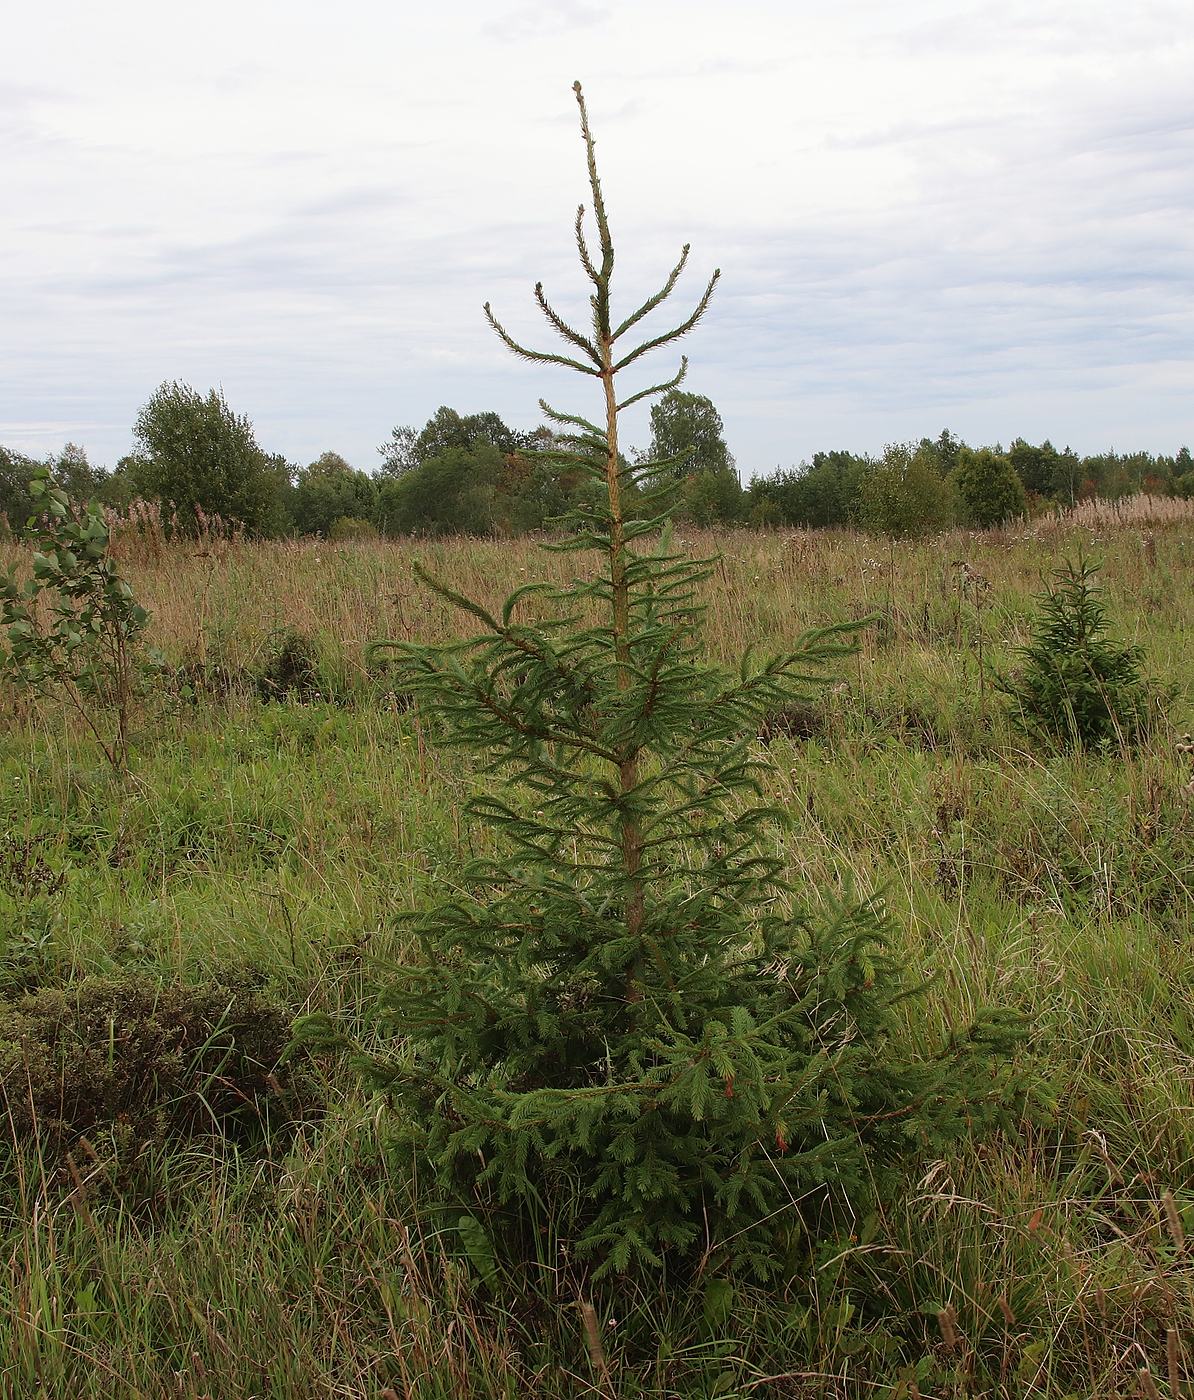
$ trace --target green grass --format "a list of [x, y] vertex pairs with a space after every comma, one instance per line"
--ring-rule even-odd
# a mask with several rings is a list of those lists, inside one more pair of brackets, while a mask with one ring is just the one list
[[[811, 1249], [807, 1270], [784, 1290], [611, 1286], [590, 1300], [545, 1223], [539, 1264], [520, 1272], [472, 1253], [387, 1143], [387, 1115], [338, 1059], [325, 1062], [330, 1108], [324, 1121], [250, 1147], [193, 1139], [153, 1161], [154, 1208], [114, 1193], [84, 1153], [65, 1182], [31, 1141], [1, 1148], [0, 1395], [17, 1397], [528, 1396], [1048, 1397], [1191, 1393], [1194, 1378], [1194, 754], [1182, 741], [1194, 692], [1194, 544], [1181, 524], [1150, 537], [1108, 527], [1101, 548], [1115, 632], [1145, 648], [1156, 681], [1177, 690], [1171, 717], [1136, 754], [1057, 755], [1029, 749], [980, 675], [978, 658], [1006, 666], [1031, 625], [1032, 597], [1073, 537], [960, 536], [896, 550], [861, 536], [729, 536], [710, 591], [709, 652], [728, 659], [749, 642], [778, 646], [805, 627], [875, 610], [883, 617], [836, 689], [769, 741], [775, 797], [796, 816], [784, 848], [793, 881], [811, 892], [882, 892], [896, 917], [903, 959], [935, 982], [907, 1011], [907, 1036], [926, 1043], [984, 1002], [1013, 1006], [1030, 1018], [1032, 1062], [1054, 1101], [1040, 1122], [922, 1165], [903, 1197], [849, 1236]], [[129, 559], [134, 584], [155, 613], [152, 640], [174, 664], [201, 654], [252, 670], [283, 626], [311, 636], [331, 699], [263, 705], [247, 694], [150, 703], [138, 718], [132, 776], [118, 781], [64, 713], [0, 695], [0, 977], [10, 988], [134, 966], [197, 979], [232, 962], [262, 968], [289, 1009], [328, 1011], [353, 1025], [405, 943], [396, 915], [440, 895], [489, 837], [461, 823], [470, 770], [367, 679], [362, 649], [371, 635], [448, 636], [453, 620], [412, 585], [401, 547], [232, 546], [218, 559]], [[525, 543], [420, 546], [442, 573], [492, 599], [541, 565]], [[990, 586], [962, 585], [960, 558]]]

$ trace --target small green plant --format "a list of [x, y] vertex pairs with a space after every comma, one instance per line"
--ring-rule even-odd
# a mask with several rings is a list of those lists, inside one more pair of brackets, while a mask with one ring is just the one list
[[1147, 731], [1155, 715], [1157, 700], [1143, 673], [1144, 653], [1138, 647], [1119, 644], [1110, 637], [1095, 563], [1082, 558], [1067, 562], [1053, 575], [1055, 582], [1037, 598], [1039, 612], [1032, 641], [1018, 652], [1023, 663], [1017, 674], [997, 677], [996, 685], [1012, 702], [1012, 717], [1026, 732], [1045, 741], [1076, 748], [1096, 748], [1118, 743], [1129, 748]]
[[19, 988], [38, 981], [50, 965], [52, 944], [61, 918], [61, 900], [67, 874], [46, 859], [43, 842], [27, 836], [23, 838], [10, 833], [0, 836], [0, 988]]
[[[69, 499], [43, 467], [33, 477], [29, 487], [40, 513], [29, 525], [36, 530], [31, 577], [21, 584], [14, 564], [0, 575], [0, 674], [37, 695], [63, 694], [88, 727], [109, 763], [119, 771], [127, 766], [130, 712], [135, 690], [136, 647], [148, 618], [111, 556], [109, 527], [99, 506], [89, 505], [81, 512], [73, 511]], [[112, 727], [104, 723], [104, 710], [115, 718]]]
[[315, 642], [307, 635], [285, 626], [271, 634], [265, 656], [256, 676], [256, 685], [259, 697], [263, 702], [291, 699], [306, 702], [321, 697], [324, 687], [321, 680], [319, 656]]
[[[670, 295], [687, 262], [687, 246], [660, 291], [618, 323], [609, 297], [614, 255], [580, 84], [575, 85], [599, 242], [591, 255], [580, 210], [574, 226], [580, 262], [593, 288], [591, 330], [571, 328], [535, 287], [536, 302], [570, 353], [527, 350], [485, 309], [500, 339], [525, 360], [575, 369], [600, 385], [604, 424], [542, 406], [559, 428], [560, 459], [595, 486], [557, 550], [596, 552], [598, 563], [566, 588], [531, 582], [494, 612], [422, 574], [431, 587], [482, 625], [481, 635], [442, 648], [394, 642], [386, 648], [422, 711], [441, 721], [447, 741], [472, 750], [488, 783], [470, 810], [497, 832], [503, 850], [465, 870], [457, 897], [413, 921], [421, 957], [386, 990], [381, 1023], [400, 1040], [394, 1054], [365, 1058], [366, 1074], [401, 1102], [405, 1123], [452, 1220], [476, 1221], [507, 1249], [538, 1248], [543, 1232], [593, 1275], [702, 1265], [766, 1278], [801, 1264], [810, 1235], [831, 1234], [873, 1201], [906, 1155], [940, 1145], [1001, 1111], [1014, 1026], [998, 1016], [961, 1028], [938, 1052], [922, 1057], [899, 1047], [900, 1001], [908, 994], [881, 910], [871, 901], [814, 920], [785, 880], [779, 815], [762, 797], [767, 770], [756, 738], [768, 720], [808, 701], [833, 661], [850, 653], [857, 623], [807, 633], [792, 653], [725, 673], [699, 660], [700, 588], [714, 564], [678, 553], [666, 525], [674, 493], [668, 461], [628, 462], [618, 449], [619, 416], [629, 404], [679, 385], [686, 368], [656, 387], [622, 392], [620, 373], [694, 328], [709, 303], [717, 273], [683, 322], [630, 348], [622, 339]], [[545, 623], [524, 617], [528, 601]]]

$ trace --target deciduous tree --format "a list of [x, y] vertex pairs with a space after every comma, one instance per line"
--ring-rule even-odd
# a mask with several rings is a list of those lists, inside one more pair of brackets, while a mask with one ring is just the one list
[[983, 529], [999, 525], [1026, 513], [1026, 497], [1024, 485], [1008, 457], [988, 449], [963, 448], [959, 455], [958, 462], [950, 478], [957, 490], [966, 523]]
[[137, 493], [175, 507], [180, 529], [189, 534], [196, 529], [197, 511], [217, 515], [261, 533], [270, 533], [277, 523], [277, 478], [269, 459], [259, 446], [249, 419], [230, 410], [221, 390], [213, 389], [204, 395], [182, 382], [164, 382], [138, 413], [134, 431], [138, 450], [130, 461], [129, 474]]
[[328, 536], [337, 521], [347, 518], [359, 521], [374, 522], [377, 516], [379, 499], [379, 484], [366, 473], [355, 469], [338, 453], [326, 452], [299, 472], [289, 503], [295, 526], [300, 533]]
[[885, 448], [882, 458], [868, 467], [859, 482], [858, 519], [866, 528], [898, 537], [914, 537], [948, 529], [956, 520], [956, 496], [954, 488], [940, 473], [940, 463], [932, 448], [915, 448], [910, 445], [894, 444]]
[[650, 409], [651, 457], [666, 465], [665, 469], [677, 479], [701, 472], [714, 473], [734, 470], [734, 460], [725, 442], [723, 420], [711, 400], [705, 396], [676, 389], [665, 393]]

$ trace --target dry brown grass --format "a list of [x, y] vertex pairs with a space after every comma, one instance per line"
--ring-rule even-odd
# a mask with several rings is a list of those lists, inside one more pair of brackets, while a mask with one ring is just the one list
[[[1165, 606], [1165, 577], [1189, 562], [1194, 502], [1138, 495], [1119, 502], [1092, 501], [1018, 527], [981, 532], [956, 531], [916, 543], [894, 542], [850, 530], [710, 531], [680, 529], [681, 543], [695, 553], [721, 556], [706, 589], [708, 651], [716, 660], [735, 658], [746, 644], [780, 648], [806, 628], [875, 611], [887, 613], [897, 642], [905, 652], [918, 634], [951, 629], [962, 643], [967, 609], [1023, 599], [1040, 588], [1062, 556], [1082, 549], [1105, 558], [1112, 601], [1135, 633], [1145, 627], [1145, 617], [1133, 617], [1142, 601]], [[496, 604], [528, 577], [564, 583], [593, 559], [542, 551], [535, 539], [392, 540], [342, 544], [313, 540], [251, 542], [216, 527], [196, 541], [166, 542], [157, 521], [139, 521], [117, 536], [116, 551], [138, 597], [152, 614], [150, 640], [169, 655], [202, 654], [215, 642], [233, 659], [251, 659], [263, 638], [282, 627], [331, 639], [350, 671], [358, 667], [365, 642], [380, 636], [435, 642], [459, 634], [461, 616], [426, 590], [411, 573], [414, 560], [485, 604]], [[18, 561], [23, 551], [11, 544], [0, 548], [2, 562]]]
[[1034, 528], [1044, 531], [1083, 528], [1096, 530], [1118, 527], [1194, 525], [1194, 499], [1139, 493], [1114, 500], [1092, 499], [1080, 502], [1071, 508], [1038, 519]]

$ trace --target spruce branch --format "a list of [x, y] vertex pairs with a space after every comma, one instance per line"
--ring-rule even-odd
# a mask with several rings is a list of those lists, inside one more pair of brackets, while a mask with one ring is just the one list
[[662, 289], [652, 296], [613, 331], [610, 337], [611, 342], [615, 342], [628, 330], [636, 324], [669, 297], [674, 289], [687, 263], [691, 245], [686, 243], [683, 247], [680, 259], [669, 275]]
[[601, 282], [607, 285], [613, 268], [614, 254], [595, 157], [595, 143], [591, 133], [581, 84], [579, 80], [574, 83], [573, 88], [581, 115], [581, 133], [586, 146], [586, 157], [590, 185], [593, 196], [594, 213], [598, 228], [603, 256], [603, 261], [600, 276]]
[[592, 263], [584, 233], [583, 223], [585, 208], [582, 203], [578, 208], [575, 223], [575, 236], [580, 260], [583, 268], [591, 280], [596, 284], [600, 282], [600, 275]]
[[538, 304], [549, 322], [565, 340], [575, 345], [586, 353], [600, 369], [602, 365], [601, 357], [591, 340], [569, 326], [547, 301], [542, 282], [536, 282], [534, 289], [534, 294]]
[[652, 458], [632, 464], [631, 470], [639, 477], [646, 478], [657, 477], [690, 461], [691, 452], [682, 452], [663, 458]]
[[676, 375], [670, 380], [639, 391], [618, 403], [617, 407], [619, 412], [647, 397], [667, 392], [678, 387], [686, 378], [688, 366], [687, 356], [682, 356], [680, 368]]
[[609, 748], [600, 744], [578, 731], [566, 731], [522, 716], [512, 704], [503, 704], [500, 698], [483, 684], [466, 681], [468, 695], [482, 708], [498, 720], [503, 727], [518, 734], [545, 742], [586, 752], [610, 762], [615, 762], [618, 756]]
[[539, 402], [540, 408], [551, 421], [562, 424], [569, 424], [583, 428], [596, 439], [601, 440], [604, 446], [604, 437], [602, 429], [587, 419], [558, 411], [541, 398]]
[[551, 363], [574, 369], [580, 372], [599, 377], [602, 370], [591, 367], [569, 357], [531, 349], [515, 341], [496, 318], [488, 301], [482, 308], [490, 325], [507, 347], [516, 355], [533, 363]]
[[412, 571], [423, 584], [438, 595], [458, 608], [476, 617], [494, 632], [500, 632], [502, 628], [495, 618], [480, 604], [464, 595], [453, 590], [429, 572], [419, 561], [415, 559], [412, 563]]
[[720, 269], [716, 269], [695, 309], [686, 321], [677, 327], [642, 344], [620, 360], [612, 367], [615, 373], [619, 372], [643, 355], [672, 342], [691, 331], [704, 315], [720, 277]]

